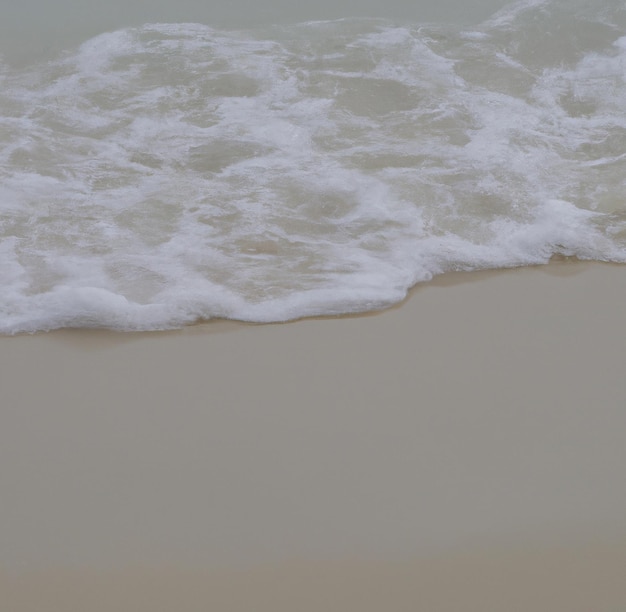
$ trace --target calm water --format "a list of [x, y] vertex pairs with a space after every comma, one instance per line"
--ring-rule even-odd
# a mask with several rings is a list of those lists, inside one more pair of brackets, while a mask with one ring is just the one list
[[170, 328], [213, 317], [275, 322], [310, 315], [355, 312], [388, 306], [402, 299], [411, 285], [447, 271], [544, 264], [553, 254], [626, 263], [626, 6], [613, 0], [531, 0], [505, 5], [501, 2], [416, 4], [392, 1], [381, 16], [373, 2], [348, 1], [297, 8], [286, 2], [247, 5], [244, 0], [217, 10], [190, 2], [154, 4], [150, 11], [126, 2], [116, 7], [65, 1], [62, 10], [38, 6], [31, 0], [9, 10], [2, 26], [0, 73], [0, 332], [7, 334], [69, 326], [130, 330]]

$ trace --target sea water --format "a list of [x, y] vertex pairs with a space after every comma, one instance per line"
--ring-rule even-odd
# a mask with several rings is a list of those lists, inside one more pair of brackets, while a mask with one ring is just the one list
[[32, 332], [63, 327], [103, 327], [121, 330], [167, 329], [215, 317], [264, 322], [379, 309], [401, 301], [411, 286], [445, 272], [542, 264], [555, 255], [626, 263], [626, 4], [612, 0], [525, 0], [511, 4], [478, 2], [474, 17], [443, 2], [444, 16], [425, 5], [412, 11], [398, 2], [378, 17], [375, 5], [317, 4], [300, 20], [279, 2], [246, 6], [240, 0], [235, 9], [195, 14], [188, 1], [177, 20], [175, 3], [156, 3], [154, 14], [140, 10], [91, 19], [67, 5], [67, 21], [34, 12], [29, 18], [22, 2], [4, 23], [0, 63], [0, 333]]

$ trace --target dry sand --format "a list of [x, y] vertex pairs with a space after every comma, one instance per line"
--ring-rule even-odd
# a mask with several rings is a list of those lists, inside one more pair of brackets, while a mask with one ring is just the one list
[[262, 326], [217, 322], [169, 333], [126, 335], [92, 331], [68, 331], [0, 339], [0, 611], [5, 612], [85, 612], [383, 610], [580, 612], [626, 610], [626, 441], [626, 324], [626, 266], [563, 263], [505, 272], [450, 275], [420, 288], [401, 306], [376, 315]]
[[543, 548], [511, 551], [492, 550], [479, 553], [450, 555], [412, 562], [344, 562], [292, 563], [251, 569], [206, 571], [173, 569], [146, 571], [131, 570], [112, 572], [48, 572], [11, 580], [0, 580], [0, 587], [6, 598], [2, 610], [49, 612], [87, 611], [92, 612], [205, 612], [209, 611], [314, 612], [420, 612], [620, 612], [625, 609], [626, 593], [624, 570], [626, 566], [626, 541], [620, 545], [595, 545], [558, 549]]

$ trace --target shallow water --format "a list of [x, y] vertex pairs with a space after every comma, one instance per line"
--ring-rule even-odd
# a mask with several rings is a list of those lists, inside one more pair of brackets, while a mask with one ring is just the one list
[[615, 1], [527, 0], [500, 8], [501, 3], [485, 2], [457, 11], [451, 1], [434, 7], [393, 3], [377, 18], [373, 5], [347, 3], [288, 9], [277, 3], [208, 11], [190, 2], [176, 9], [162, 2], [149, 13], [131, 3], [125, 11], [70, 9], [64, 22], [39, 11], [24, 20], [29, 4], [11, 9], [0, 67], [0, 333], [11, 333], [67, 327], [106, 327], [124, 330], [171, 328], [214, 316], [253, 321], [279, 321], [312, 315], [360, 312], [399, 302], [411, 286], [443, 272], [546, 263], [554, 254], [626, 263], [626, 114], [626, 7]]

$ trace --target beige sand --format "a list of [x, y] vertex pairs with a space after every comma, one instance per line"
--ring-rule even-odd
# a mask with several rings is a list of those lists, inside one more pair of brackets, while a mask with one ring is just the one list
[[377, 315], [263, 326], [214, 323], [165, 334], [118, 335], [106, 332], [71, 331], [0, 339], [0, 569], [0, 609], [4, 612], [211, 610], [547, 610], [626, 610], [626, 590], [621, 581], [626, 565], [626, 381], [625, 266], [562, 263], [543, 268], [451, 276], [417, 289], [404, 305]]
[[626, 565], [626, 541], [621, 546], [593, 545], [562, 550], [546, 549], [524, 550], [505, 553], [496, 550], [468, 555], [451, 555], [410, 563], [340, 562], [298, 563], [235, 571], [183, 571], [179, 569], [155, 571], [79, 572], [50, 572], [21, 579], [0, 580], [0, 591], [6, 595], [3, 610], [59, 612], [77, 611], [102, 612], [170, 612], [174, 611], [195, 612], [219, 611], [378, 612], [384, 611], [425, 612], [622, 612], [626, 599], [624, 569]]

